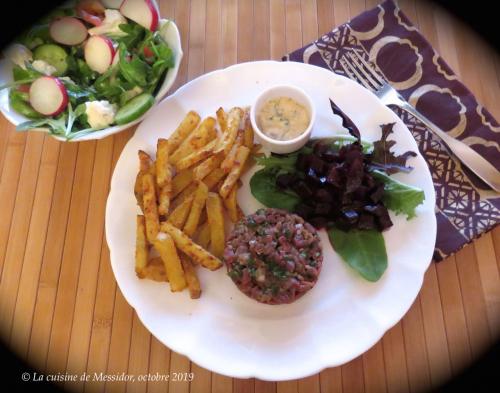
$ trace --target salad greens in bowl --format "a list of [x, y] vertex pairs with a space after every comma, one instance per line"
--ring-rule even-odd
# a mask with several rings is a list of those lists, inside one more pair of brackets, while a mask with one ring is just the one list
[[47, 132], [57, 139], [65, 141], [78, 141], [100, 139], [123, 130], [139, 122], [154, 105], [165, 96], [175, 81], [183, 54], [179, 31], [173, 21], [160, 19], [158, 8], [154, 0], [81, 0], [67, 3], [49, 14], [17, 38], [15, 42], [3, 50], [4, 59], [0, 60], [0, 109], [6, 118], [20, 131], [32, 130]]

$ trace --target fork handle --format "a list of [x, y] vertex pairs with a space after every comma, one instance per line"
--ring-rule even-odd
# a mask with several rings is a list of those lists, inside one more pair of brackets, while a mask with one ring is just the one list
[[482, 156], [463, 142], [452, 137], [443, 131], [413, 107], [406, 102], [400, 107], [410, 113], [417, 118], [423, 123], [444, 142], [451, 152], [465, 165], [476, 174], [476, 175], [497, 192], [500, 192], [500, 172]]

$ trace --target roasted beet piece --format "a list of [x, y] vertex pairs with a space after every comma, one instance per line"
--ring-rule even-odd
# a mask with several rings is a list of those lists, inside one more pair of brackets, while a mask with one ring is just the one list
[[322, 159], [326, 161], [327, 162], [338, 162], [339, 160], [339, 155], [335, 152], [332, 150], [328, 149], [321, 155]]
[[321, 156], [323, 153], [327, 151], [328, 147], [326, 143], [322, 141], [319, 141], [314, 144], [314, 146], [313, 151], [315, 155]]
[[302, 180], [299, 180], [292, 185], [292, 189], [298, 194], [301, 199], [306, 200], [312, 197], [313, 196], [313, 192], [312, 190], [306, 182]]
[[383, 210], [386, 209], [382, 204], [378, 204], [374, 205], [371, 204], [364, 206], [364, 211], [368, 212], [378, 217], [382, 215], [383, 214]]
[[316, 190], [314, 194], [314, 198], [319, 202], [324, 202], [329, 203], [333, 202], [334, 199], [331, 193], [327, 190], [323, 188], [320, 188]]
[[381, 183], [377, 185], [371, 193], [370, 198], [373, 203], [377, 203], [380, 202], [383, 196], [384, 192], [384, 185], [385, 184]]
[[376, 184], [376, 183], [373, 177], [370, 173], [365, 173], [364, 176], [363, 181], [363, 185], [368, 186], [366, 187], [371, 188], [375, 186]]
[[314, 214], [320, 216], [325, 216], [329, 215], [332, 210], [332, 205], [328, 203], [317, 203], [314, 209]]
[[290, 174], [286, 173], [284, 174], [278, 175], [276, 179], [276, 185], [280, 188], [284, 189], [292, 186], [293, 183], [297, 180], [297, 176]]
[[356, 188], [356, 189], [353, 193], [353, 199], [357, 201], [362, 201], [366, 200], [368, 195], [369, 189], [368, 187], [361, 185], [360, 186]]
[[379, 211], [381, 213], [376, 219], [377, 224], [379, 231], [383, 231], [391, 227], [393, 224], [390, 218], [388, 210], [385, 207]]
[[317, 174], [313, 168], [309, 168], [306, 173], [305, 181], [312, 187], [317, 187], [326, 182], [327, 178], [318, 174]]
[[365, 229], [367, 230], [376, 228], [375, 220], [374, 216], [366, 213], [362, 213], [359, 218], [357, 225], [358, 225], [358, 229]]
[[319, 229], [326, 227], [328, 223], [328, 221], [326, 217], [318, 216], [307, 219], [309, 220], [307, 221], [316, 228]]
[[342, 187], [342, 182], [343, 178], [342, 171], [342, 166], [340, 165], [336, 165], [332, 167], [331, 167], [327, 176], [327, 183], [331, 184], [338, 188]]
[[359, 218], [359, 214], [354, 210], [347, 210], [343, 212], [343, 217], [348, 223], [352, 225], [356, 223], [357, 222]]
[[344, 155], [346, 163], [346, 164], [350, 165], [351, 164], [355, 161], [359, 160], [363, 162], [364, 156], [361, 145], [357, 142], [348, 145], [344, 145], [341, 150], [343, 149], [344, 151]]
[[307, 219], [310, 217], [314, 210], [313, 208], [309, 206], [304, 203], [299, 203], [295, 208], [295, 213], [305, 219]]
[[309, 166], [310, 162], [311, 156], [310, 154], [306, 154], [300, 153], [297, 158], [296, 164], [296, 168], [301, 171], [306, 171]]
[[364, 167], [362, 159], [360, 156], [354, 158], [349, 167], [346, 178], [346, 192], [349, 193], [354, 192], [357, 188], [361, 186], [363, 178], [364, 172], [363, 174]]
[[325, 171], [326, 167], [325, 163], [319, 156], [315, 155], [313, 155], [310, 160], [309, 164], [309, 168], [313, 170], [319, 176], [323, 175]]

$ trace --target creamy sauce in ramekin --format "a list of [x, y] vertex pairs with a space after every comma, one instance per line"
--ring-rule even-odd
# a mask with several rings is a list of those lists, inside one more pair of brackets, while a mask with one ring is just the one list
[[306, 130], [310, 122], [310, 115], [307, 109], [296, 101], [288, 97], [277, 97], [266, 101], [260, 110], [257, 116], [257, 123], [261, 131], [272, 139], [284, 141], [296, 138]]

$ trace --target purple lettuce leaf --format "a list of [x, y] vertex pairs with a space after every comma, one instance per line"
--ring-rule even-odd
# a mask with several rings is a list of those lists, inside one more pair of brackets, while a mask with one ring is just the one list
[[355, 124], [337, 105], [330, 99], [331, 108], [334, 114], [340, 116], [342, 120], [342, 126], [348, 130], [349, 134], [350, 134], [355, 137], [358, 141], [361, 141], [360, 131], [359, 130]]
[[394, 123], [388, 123], [381, 125], [382, 133], [381, 139], [373, 143], [374, 148], [371, 157], [371, 162], [370, 167], [373, 169], [377, 169], [385, 172], [390, 175], [401, 171], [402, 172], [408, 173], [414, 168], [407, 165], [407, 160], [418, 155], [412, 151], [408, 151], [400, 155], [396, 155], [395, 153], [391, 152], [391, 148], [396, 144], [396, 141], [387, 139], [389, 135], [393, 132]]

